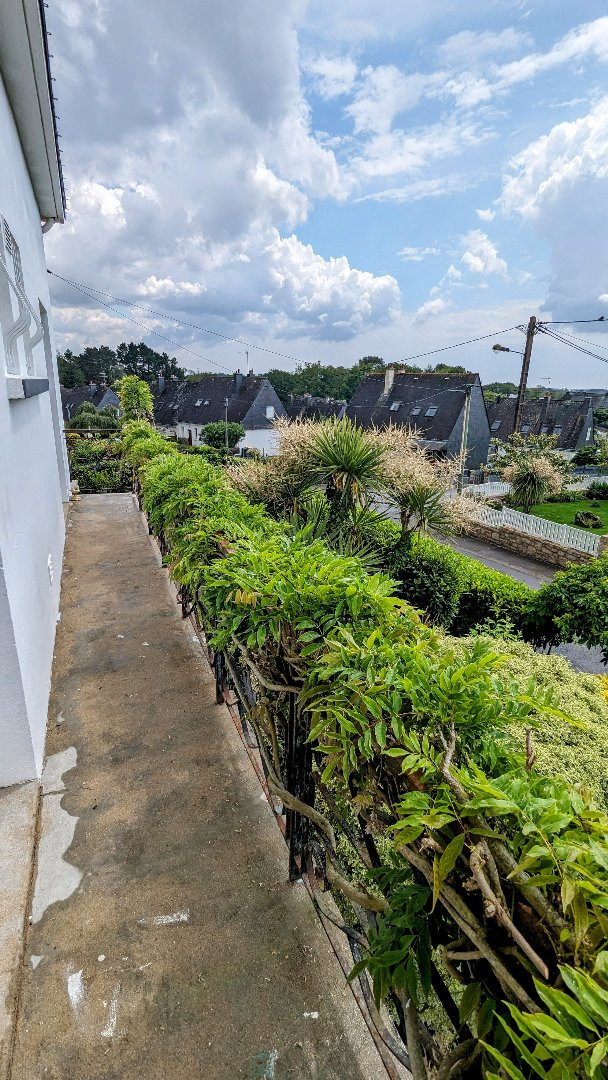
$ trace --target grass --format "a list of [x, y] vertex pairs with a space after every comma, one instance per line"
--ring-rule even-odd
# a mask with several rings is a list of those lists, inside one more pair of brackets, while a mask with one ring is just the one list
[[608, 534], [608, 500], [604, 500], [594, 507], [591, 500], [582, 499], [574, 502], [556, 503], [542, 503], [532, 507], [532, 513], [538, 516], [548, 520], [577, 527], [574, 521], [576, 513], [580, 511], [589, 511], [602, 520], [604, 526], [600, 529], [592, 529], [588, 531], [598, 534]]

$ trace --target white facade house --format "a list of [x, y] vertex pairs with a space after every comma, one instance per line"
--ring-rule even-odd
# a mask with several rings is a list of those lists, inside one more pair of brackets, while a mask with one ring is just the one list
[[53, 648], [57, 618], [64, 537], [64, 504], [69, 498], [69, 473], [62, 431], [61, 405], [49, 312], [50, 307], [42, 232], [64, 218], [64, 196], [53, 108], [43, 7], [37, 0], [2, 0], [0, 7], [0, 786], [14, 785], [40, 775], [43, 760]]

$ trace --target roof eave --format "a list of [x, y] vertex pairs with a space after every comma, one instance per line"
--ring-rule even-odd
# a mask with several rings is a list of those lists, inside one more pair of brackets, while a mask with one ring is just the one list
[[65, 217], [65, 194], [57, 139], [56, 120], [53, 102], [48, 48], [42, 0], [14, 0], [9, 4], [0, 3], [0, 73], [12, 110], [41, 219], [63, 223]]

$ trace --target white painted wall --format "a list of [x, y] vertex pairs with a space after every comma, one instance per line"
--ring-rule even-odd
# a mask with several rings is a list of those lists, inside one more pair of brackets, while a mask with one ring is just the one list
[[257, 449], [262, 454], [269, 456], [276, 454], [277, 440], [277, 431], [273, 428], [260, 428], [246, 431], [245, 436], [239, 442], [238, 449], [249, 448]]
[[5, 219], [20, 249], [25, 291], [36, 312], [44, 308], [45, 337], [33, 350], [34, 376], [50, 379], [51, 391], [23, 400], [9, 400], [4, 343], [0, 333], [0, 786], [14, 784], [40, 775], [43, 759], [51, 669], [58, 608], [64, 536], [63, 502], [68, 499], [69, 477], [61, 428], [61, 411], [52, 331], [45, 316], [50, 309], [40, 218], [5, 89], [0, 80], [0, 213]]

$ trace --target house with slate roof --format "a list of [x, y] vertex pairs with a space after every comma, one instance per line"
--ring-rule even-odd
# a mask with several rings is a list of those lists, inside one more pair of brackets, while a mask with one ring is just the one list
[[105, 384], [98, 384], [92, 382], [83, 387], [67, 388], [61, 386], [61, 398], [63, 417], [66, 424], [70, 421], [81, 406], [86, 402], [94, 405], [97, 410], [101, 410], [109, 406], [116, 408], [120, 414], [120, 403], [117, 395], [113, 389]]
[[471, 387], [470, 411], [466, 449], [467, 453], [466, 464], [469, 469], [476, 469], [487, 462], [490, 439], [490, 428], [480, 380], [478, 374], [411, 373], [389, 367], [383, 372], [372, 372], [362, 379], [346, 409], [346, 415], [364, 428], [386, 428], [392, 425], [408, 427], [416, 431], [422, 445], [436, 454], [449, 457], [458, 456], [461, 448], [467, 387]]
[[[593, 403], [590, 397], [579, 400], [556, 400], [548, 395], [546, 397], [525, 401], [523, 405], [520, 429], [521, 435], [548, 435], [557, 437], [556, 449], [569, 456], [579, 449], [593, 444], [594, 436]], [[492, 438], [506, 442], [513, 431], [516, 405], [516, 399], [512, 397], [503, 397], [488, 405], [488, 412]]]
[[340, 419], [344, 416], [346, 409], [346, 401], [325, 397], [304, 394], [300, 395], [291, 395], [289, 400], [285, 407], [289, 419], [306, 419], [316, 421], [333, 418]]
[[286, 410], [268, 379], [250, 374], [243, 374], [237, 371], [234, 375], [205, 374], [195, 381], [158, 380], [158, 385], [153, 389], [155, 425], [162, 433], [194, 446], [203, 444], [202, 429], [206, 424], [219, 421], [238, 422], [244, 426], [246, 434], [239, 444], [240, 449], [256, 449], [266, 454], [273, 452], [274, 441], [273, 420], [286, 416]]

